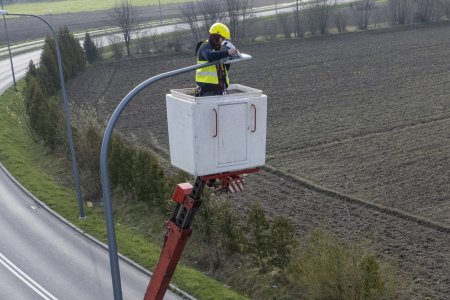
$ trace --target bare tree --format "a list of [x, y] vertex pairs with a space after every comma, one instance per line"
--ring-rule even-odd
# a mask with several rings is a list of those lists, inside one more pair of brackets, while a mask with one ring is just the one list
[[276, 37], [278, 32], [277, 31], [277, 23], [272, 21], [270, 22], [262, 22], [263, 26], [263, 31], [266, 39], [267, 38], [269, 40], [274, 40]]
[[167, 43], [167, 47], [175, 52], [180, 52], [182, 49], [183, 44], [182, 41], [183, 34], [182, 32], [183, 30], [177, 25], [176, 24], [175, 29], [170, 35]]
[[372, 8], [372, 23], [374, 27], [378, 27], [376, 26], [380, 23], [389, 21], [391, 19], [386, 19], [389, 18], [389, 10], [388, 6], [384, 5], [380, 5], [374, 4]]
[[409, 21], [413, 7], [413, 1], [411, 0], [388, 0], [388, 7], [389, 7], [393, 23], [396, 24], [405, 24]]
[[104, 49], [105, 45], [105, 42], [103, 37], [101, 37], [93, 39], [93, 41], [97, 49], [98, 53], [98, 56], [100, 60], [103, 56]]
[[303, 26], [299, 11], [300, 11], [300, 6], [301, 2], [300, 0], [296, 0], [296, 4], [294, 10], [293, 9], [294, 19], [294, 29], [296, 37], [302, 37], [304, 33], [303, 30]]
[[291, 16], [285, 13], [280, 13], [277, 15], [277, 19], [280, 24], [281, 24], [284, 36], [287, 38], [291, 38], [292, 28], [292, 23]]
[[252, 6], [252, 2], [248, 0], [225, 0], [224, 3], [226, 11], [228, 15], [228, 21], [229, 25], [230, 33], [234, 41], [244, 41], [246, 35], [246, 31], [254, 18], [255, 17], [253, 13], [251, 13]]
[[115, 59], [117, 59], [122, 58], [123, 54], [124, 43], [121, 42], [119, 37], [118, 36], [113, 34], [108, 36], [108, 43], [110, 44], [111, 50]]
[[321, 35], [326, 33], [328, 28], [330, 18], [334, 9], [336, 4], [336, 0], [315, 0], [307, 4], [306, 14], [307, 20], [311, 34], [313, 35], [320, 31]]
[[443, 17], [447, 17], [448, 19], [450, 12], [450, 0], [433, 0], [431, 16], [432, 19], [439, 19]]
[[447, 19], [450, 19], [450, 0], [441, 0], [441, 5], [442, 5], [444, 9], [443, 9], [445, 12], [445, 16], [446, 14]]
[[372, 0], [359, 0], [354, 4], [350, 6], [353, 8], [355, 20], [359, 28], [364, 30], [368, 28], [369, 20], [369, 14], [373, 6], [373, 4]]
[[137, 42], [136, 46], [137, 48], [137, 52], [141, 54], [147, 54], [151, 52], [151, 38], [145, 33], [143, 33], [138, 36], [137, 37]]
[[188, 24], [192, 35], [192, 46], [195, 47], [202, 37], [201, 33], [204, 29], [203, 26], [204, 26], [197, 14], [198, 11], [196, 2], [187, 2], [180, 6], [181, 14], [182, 12], [183, 21]]
[[204, 21], [204, 24], [206, 28], [208, 28], [213, 24], [219, 21], [224, 21], [226, 16], [224, 5], [224, 1], [222, 0], [201, 0], [197, 2], [198, 8], [198, 10], [201, 14]]
[[415, 0], [416, 9], [415, 20], [422, 22], [428, 22], [430, 21], [432, 17], [433, 7], [435, 5], [435, 1], [433, 0]]
[[447, 19], [450, 19], [450, 0], [440, 0], [442, 1], [442, 5], [444, 8], [444, 9]]
[[164, 51], [166, 47], [166, 41], [164, 37], [160, 35], [158, 35], [157, 30], [154, 28], [150, 30], [149, 34], [149, 38], [153, 47], [154, 51], [161, 53], [164, 52]]
[[114, 25], [120, 28], [122, 33], [127, 51], [127, 55], [129, 56], [131, 55], [130, 46], [132, 32], [135, 30], [138, 24], [136, 11], [130, 1], [126, 0], [116, 0], [116, 3], [112, 11], [110, 16]]
[[334, 14], [334, 19], [336, 27], [339, 33], [340, 32], [345, 32], [347, 29], [348, 21], [349, 15], [348, 17], [348, 12], [344, 10], [340, 10]]

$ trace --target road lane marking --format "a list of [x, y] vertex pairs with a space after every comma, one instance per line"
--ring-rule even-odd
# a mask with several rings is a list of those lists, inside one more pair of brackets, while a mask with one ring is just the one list
[[0, 252], [0, 263], [18, 278], [44, 299], [47, 300], [58, 300], [58, 299], [36, 282], [10, 261]]

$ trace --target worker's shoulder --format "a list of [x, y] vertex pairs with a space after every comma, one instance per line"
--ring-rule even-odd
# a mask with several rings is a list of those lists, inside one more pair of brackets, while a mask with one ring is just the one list
[[200, 45], [200, 49], [213, 49], [213, 46], [209, 43], [208, 39], [207, 41], [205, 41]]

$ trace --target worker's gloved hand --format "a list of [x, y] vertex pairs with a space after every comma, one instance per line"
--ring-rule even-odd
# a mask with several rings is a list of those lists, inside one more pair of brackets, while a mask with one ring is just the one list
[[232, 48], [228, 49], [228, 54], [231, 56], [233, 56], [237, 54], [237, 49], [235, 48]]
[[238, 54], [238, 52], [236, 48], [231, 42], [232, 41], [226, 40], [222, 42], [222, 46], [226, 47], [227, 49], [228, 47], [228, 53], [230, 56], [234, 56]]

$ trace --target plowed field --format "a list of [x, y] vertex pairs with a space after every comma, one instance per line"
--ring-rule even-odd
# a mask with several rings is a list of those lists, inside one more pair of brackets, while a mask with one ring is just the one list
[[[260, 173], [247, 177], [247, 191], [235, 197], [237, 205], [245, 209], [252, 200], [260, 201], [272, 217], [279, 214], [287, 216], [295, 223], [298, 235], [302, 236], [314, 227], [323, 227], [343, 239], [367, 243], [381, 257], [401, 270], [415, 284], [409, 292], [409, 298], [423, 299], [427, 297], [446, 299], [450, 293], [450, 115], [450, 22], [444, 22], [383, 30], [252, 45], [240, 49], [255, 56], [252, 61], [232, 66], [232, 81], [263, 90], [269, 96], [267, 168]], [[103, 121], [107, 119], [118, 102], [136, 85], [145, 79], [157, 74], [195, 63], [195, 58], [188, 54], [173, 54], [98, 65], [89, 69], [72, 83], [69, 96], [78, 113], [76, 119], [81, 123], [89, 113]], [[141, 94], [125, 111], [119, 125], [120, 131], [131, 140], [159, 150], [166, 158], [168, 146], [164, 95], [169, 89], [193, 86], [193, 73], [161, 82]]]

